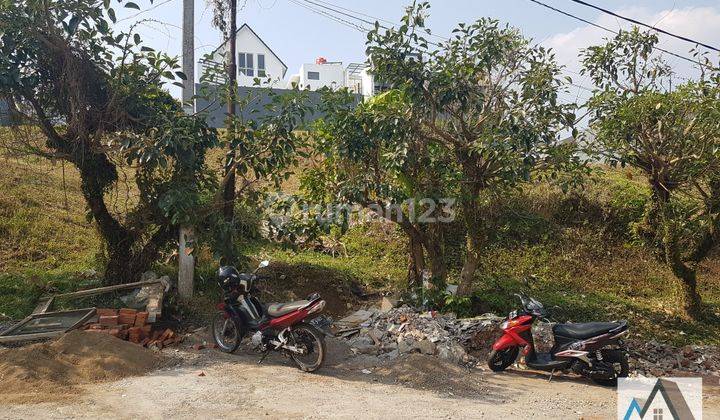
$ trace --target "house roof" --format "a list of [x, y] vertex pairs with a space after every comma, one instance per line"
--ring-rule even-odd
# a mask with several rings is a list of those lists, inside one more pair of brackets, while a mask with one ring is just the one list
[[[282, 77], [285, 77], [288, 67], [282, 60], [253, 29], [246, 23], [245, 23], [236, 30], [236, 34], [240, 32], [242, 29], [247, 28], [270, 52], [282, 65], [284, 69]], [[228, 42], [228, 40], [219, 45], [216, 49], [211, 52], [211, 56], [214, 54]]]

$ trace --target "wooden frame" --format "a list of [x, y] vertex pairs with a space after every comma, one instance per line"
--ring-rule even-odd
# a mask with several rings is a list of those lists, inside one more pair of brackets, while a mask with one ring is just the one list
[[[82, 326], [96, 314], [96, 308], [51, 312], [30, 315], [9, 329], [0, 334], [0, 343], [28, 341], [33, 340], [52, 338], [59, 336]], [[27, 334], [17, 334], [13, 335], [14, 332], [20, 329], [32, 320], [57, 316], [69, 315], [76, 313], [82, 315], [76, 322], [69, 327], [61, 330]]]

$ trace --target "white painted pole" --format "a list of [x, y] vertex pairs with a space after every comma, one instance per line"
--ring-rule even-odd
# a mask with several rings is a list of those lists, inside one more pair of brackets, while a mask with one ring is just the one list
[[[184, 87], [182, 91], [182, 100], [184, 104], [184, 108], [187, 113], [193, 113], [194, 109], [193, 102], [195, 80], [194, 73], [194, 0], [183, 0], [183, 14], [182, 57], [183, 73], [188, 77], [184, 82]], [[192, 298], [194, 290], [194, 257], [189, 251], [193, 250], [187, 246], [189, 242], [194, 242], [192, 226], [182, 226], [179, 230], [178, 271], [178, 291], [181, 299], [187, 299]]]
[[194, 290], [194, 256], [191, 254], [193, 246], [192, 242], [193, 238], [193, 231], [192, 227], [182, 226], [179, 231], [179, 239], [178, 260], [179, 264], [178, 277], [178, 288], [179, 296], [183, 299], [187, 299], [192, 298]]

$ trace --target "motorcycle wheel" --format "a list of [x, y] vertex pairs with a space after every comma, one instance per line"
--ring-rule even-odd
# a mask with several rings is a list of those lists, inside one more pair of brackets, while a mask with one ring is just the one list
[[214, 317], [212, 321], [211, 328], [213, 338], [218, 347], [222, 352], [229, 353], [235, 352], [239, 346], [245, 334], [245, 332], [238, 320], [230, 317], [226, 317], [225, 312], [218, 312]]
[[592, 378], [593, 381], [599, 385], [613, 387], [617, 386], [618, 378], [623, 378], [628, 376], [629, 372], [629, 365], [626, 352], [622, 350], [617, 349], [615, 350], [602, 350], [603, 357], [603, 361], [610, 363], [615, 371], [615, 377], [611, 379]]
[[520, 349], [516, 346], [514, 347], [509, 347], [505, 349], [497, 351], [493, 350], [489, 353], [488, 358], [488, 366], [491, 370], [495, 372], [499, 372], [504, 370], [513, 363], [514, 363], [517, 357]]
[[305, 354], [298, 354], [290, 351], [290, 356], [299, 368], [306, 372], [312, 372], [320, 368], [324, 360], [326, 347], [323, 334], [316, 328], [309, 324], [303, 323], [294, 327], [290, 335], [290, 344], [305, 350]]

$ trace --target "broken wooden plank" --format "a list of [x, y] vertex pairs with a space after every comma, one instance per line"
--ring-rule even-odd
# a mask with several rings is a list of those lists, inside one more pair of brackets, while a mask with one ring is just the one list
[[46, 313], [52, 305], [54, 302], [54, 297], [51, 297], [40, 301], [39, 303], [33, 311], [32, 313], [35, 314]]
[[66, 293], [46, 297], [44, 298], [55, 299], [59, 298], [76, 297], [91, 296], [119, 290], [132, 289], [152, 284], [161, 283], [163, 282], [159, 279], [153, 279], [155, 280], [150, 280], [131, 283], [101, 287], [92, 289], [88, 289], [79, 291]]

